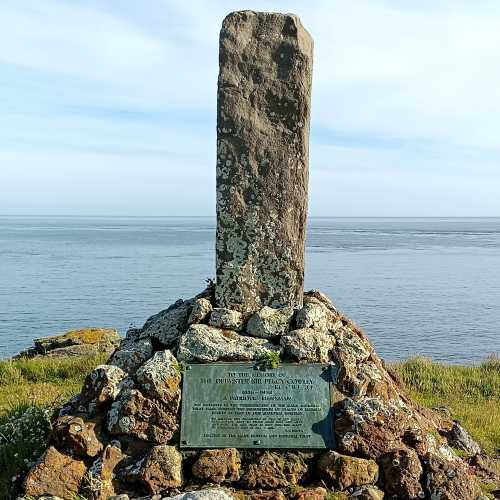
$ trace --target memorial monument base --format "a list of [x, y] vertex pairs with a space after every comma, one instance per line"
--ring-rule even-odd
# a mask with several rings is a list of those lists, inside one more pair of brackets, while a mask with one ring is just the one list
[[107, 363], [96, 368], [87, 378], [80, 394], [54, 414], [51, 446], [26, 476], [23, 487], [26, 497], [53, 496], [67, 498], [107, 499], [120, 494], [129, 498], [226, 499], [247, 499], [406, 498], [473, 499], [480, 497], [478, 473], [471, 460], [458, 456], [452, 447], [462, 447], [470, 457], [481, 451], [456, 422], [441, 414], [419, 407], [406, 396], [402, 387], [375, 352], [364, 333], [338, 311], [326, 296], [316, 291], [305, 293], [302, 309], [265, 307], [244, 321], [241, 313], [216, 307], [212, 283], [200, 295], [188, 300], [181, 300], [147, 320], [141, 329], [131, 329]]

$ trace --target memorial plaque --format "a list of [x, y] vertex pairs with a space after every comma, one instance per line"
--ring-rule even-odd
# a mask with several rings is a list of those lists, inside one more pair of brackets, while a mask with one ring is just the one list
[[334, 448], [333, 412], [331, 408], [331, 388], [336, 376], [336, 366], [323, 364], [281, 364], [278, 368], [264, 370], [250, 363], [188, 364], [184, 374], [182, 397], [181, 446], [185, 448]]

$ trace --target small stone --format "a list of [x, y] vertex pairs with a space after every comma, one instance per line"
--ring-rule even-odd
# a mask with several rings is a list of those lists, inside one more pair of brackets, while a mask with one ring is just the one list
[[447, 440], [449, 445], [453, 447], [463, 451], [469, 455], [476, 455], [481, 453], [481, 449], [479, 445], [468, 433], [460, 424], [458, 421], [454, 421], [451, 429], [446, 435]]
[[386, 454], [380, 457], [379, 462], [384, 480], [385, 490], [389, 495], [398, 495], [407, 498], [418, 498], [418, 494], [423, 490], [420, 482], [423, 470], [416, 452], [412, 449], [399, 449]]
[[177, 406], [180, 398], [180, 388], [181, 376], [177, 360], [169, 350], [156, 352], [153, 357], [138, 369], [136, 373], [136, 379], [143, 393], [171, 403]]
[[116, 494], [114, 482], [114, 471], [117, 465], [125, 458], [119, 447], [108, 445], [101, 456], [93, 463], [88, 472], [89, 476], [86, 488], [92, 495], [92, 500], [106, 500], [110, 497]]
[[[363, 486], [356, 490], [354, 494], [350, 497], [354, 500], [383, 500], [385, 495], [383, 491], [374, 486]], [[400, 496], [397, 497], [400, 498]]]
[[328, 493], [326, 489], [322, 487], [316, 487], [314, 488], [305, 488], [298, 492], [293, 496], [294, 500], [326, 500]]
[[63, 498], [73, 498], [78, 492], [87, 469], [83, 461], [71, 457], [61, 453], [53, 447], [49, 447], [40, 460], [28, 473], [24, 482], [24, 492], [26, 496], [37, 497], [45, 495], [51, 495]]
[[209, 325], [218, 328], [225, 330], [242, 331], [244, 324], [244, 318], [241, 312], [240, 312], [226, 308], [215, 308], [212, 312], [209, 321]]
[[218, 450], [206, 450], [202, 452], [192, 467], [192, 475], [199, 479], [217, 483], [239, 481], [239, 472], [241, 463], [238, 451], [234, 448], [227, 448]]
[[327, 331], [332, 324], [332, 314], [324, 305], [320, 303], [308, 302], [297, 312], [295, 321], [297, 326], [299, 329], [306, 328], [311, 328], [316, 330]]
[[192, 310], [188, 319], [188, 324], [201, 323], [208, 317], [211, 312], [213, 308], [211, 303], [208, 299], [204, 298], [199, 298], [194, 302]]
[[302, 328], [291, 332], [281, 338], [280, 342], [283, 347], [286, 354], [291, 357], [299, 361], [304, 361], [321, 363], [325, 363], [331, 360], [333, 351], [336, 343], [335, 337], [324, 331], [316, 330], [309, 328]]
[[344, 455], [331, 451], [324, 454], [320, 459], [318, 463], [318, 469], [321, 477], [325, 480], [342, 490], [352, 487], [360, 486], [375, 483], [378, 477], [378, 466], [374, 460], [368, 460]]
[[96, 422], [88, 422], [79, 417], [67, 416], [57, 417], [53, 425], [51, 434], [52, 439], [59, 448], [71, 452], [75, 455], [86, 457], [95, 457], [104, 447], [97, 437], [96, 432]]
[[139, 478], [151, 494], [158, 494], [167, 489], [179, 487], [182, 485], [182, 456], [175, 446], [169, 446], [164, 445], [153, 447], [142, 463]]
[[145, 338], [154, 338], [166, 347], [172, 347], [181, 334], [185, 332], [188, 326], [188, 321], [194, 302], [193, 298], [188, 300], [179, 300], [165, 310], [159, 312], [148, 319], [142, 329], [141, 336]]
[[234, 500], [237, 498], [231, 494], [231, 493], [220, 488], [211, 488], [207, 489], [203, 489], [180, 494], [172, 497], [168, 497], [168, 500]]
[[119, 398], [112, 405], [107, 416], [107, 426], [108, 432], [112, 435], [128, 435], [146, 441], [162, 444], [167, 443], [178, 429], [177, 415], [178, 409], [178, 400], [174, 406], [168, 407], [160, 401], [147, 398], [140, 391], [135, 389], [122, 391]]
[[222, 330], [209, 326], [200, 324], [190, 325], [189, 330], [181, 337], [177, 354], [178, 360], [183, 361], [213, 362], [221, 360], [230, 361], [251, 361], [261, 359], [269, 353], [280, 353], [281, 349], [264, 339], [243, 336], [229, 330]]
[[266, 306], [251, 316], [246, 327], [247, 334], [255, 337], [266, 338], [273, 338], [278, 337], [287, 333], [290, 327], [290, 325], [294, 312], [293, 308], [287, 307], [277, 309]]
[[86, 378], [81, 393], [81, 404], [94, 403], [98, 406], [103, 406], [112, 402], [116, 399], [121, 390], [132, 383], [131, 379], [127, 379], [127, 374], [120, 367], [109, 365], [98, 365]]
[[153, 346], [150, 338], [143, 338], [137, 339], [127, 338], [122, 341], [118, 350], [117, 349], [110, 359], [109, 364], [122, 368], [127, 373], [132, 374], [146, 361], [153, 355]]
[[299, 484], [307, 473], [307, 465], [299, 455], [292, 453], [265, 452], [257, 458], [255, 462], [248, 464], [247, 468], [242, 478], [242, 483], [246, 486], [252, 489], [261, 488], [268, 489], [272, 489]]

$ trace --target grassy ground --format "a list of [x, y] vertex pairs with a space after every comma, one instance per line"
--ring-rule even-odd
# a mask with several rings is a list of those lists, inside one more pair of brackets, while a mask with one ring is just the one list
[[[87, 373], [106, 360], [98, 356], [93, 358], [59, 359], [43, 359], [0, 361], [0, 498], [7, 498], [14, 476], [41, 453], [45, 447], [49, 429], [48, 417], [51, 409], [78, 392]], [[440, 365], [421, 358], [416, 358], [390, 367], [401, 377], [414, 400], [427, 407], [447, 407], [454, 418], [460, 420], [463, 425], [488, 453], [495, 454], [500, 451], [500, 360], [494, 357], [477, 366], [469, 367]]]

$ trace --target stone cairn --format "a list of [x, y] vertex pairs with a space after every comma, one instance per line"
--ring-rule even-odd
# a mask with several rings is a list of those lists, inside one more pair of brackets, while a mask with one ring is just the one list
[[[376, 499], [475, 499], [480, 497], [479, 481], [491, 475], [477, 446], [457, 422], [414, 404], [404, 393], [400, 383], [379, 358], [364, 333], [338, 311], [331, 301], [317, 290], [303, 293], [304, 249], [308, 175], [308, 143], [313, 42], [296, 16], [245, 11], [227, 15], [220, 34], [220, 71], [218, 85], [217, 158], [217, 282], [190, 300], [180, 300], [147, 320], [142, 328], [130, 330], [106, 365], [98, 366], [87, 378], [80, 393], [54, 415], [51, 445], [23, 481], [23, 494], [27, 497], [110, 499], [144, 498], [206, 499], [320, 499], [335, 498]], [[334, 405], [336, 450], [211, 449], [185, 452], [179, 445], [182, 362], [257, 361], [278, 353], [283, 361], [299, 363], [335, 363], [339, 368]], [[462, 459], [450, 447], [461, 448], [473, 458]]]

